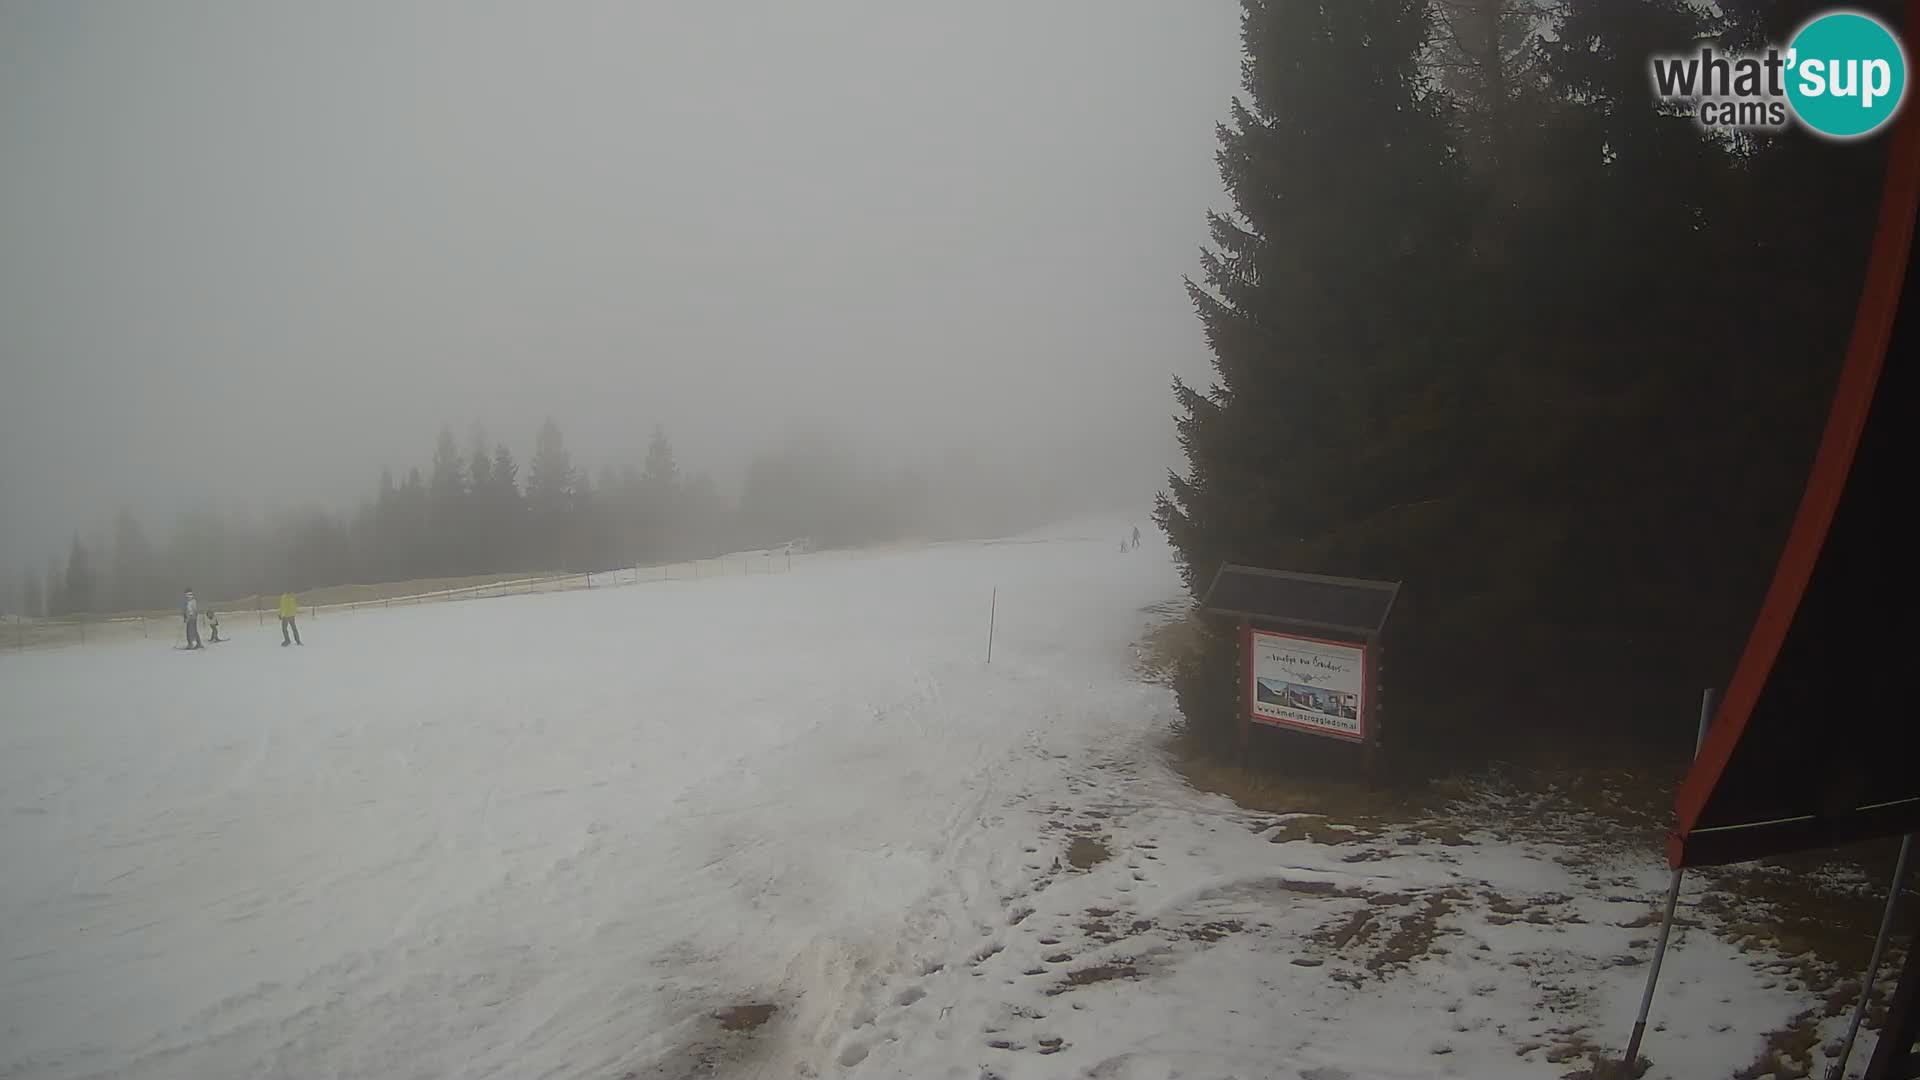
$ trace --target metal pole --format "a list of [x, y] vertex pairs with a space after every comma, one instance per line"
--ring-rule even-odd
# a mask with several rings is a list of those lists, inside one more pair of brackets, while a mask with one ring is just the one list
[[1630, 1076], [1633, 1064], [1637, 1061], [1657, 981], [1669, 940], [1684, 869], [1675, 868], [1672, 873], [1665, 901], [1660, 933], [1637, 1017], [1624, 1058], [1625, 1068]]
[[[1683, 868], [1675, 868], [1672, 873], [1664, 905], [1661, 929], [1636, 1019], [1623, 1060], [1624, 1067], [1630, 1075], [1638, 1058], [1658, 978], [1669, 942], [1680, 889], [1683, 877]], [[1714, 689], [1708, 687], [1702, 694], [1695, 752], [1696, 759], [1711, 724], [1716, 693]]]
[[1829, 1080], [1841, 1080], [1853, 1045], [1864, 1015], [1883, 955], [1909, 862], [1913, 833], [1908, 833], [1903, 838], [1877, 937], [1863, 981], [1859, 997], [1836, 1063], [1828, 1073]]
[[989, 636], [987, 646], [986, 662], [990, 665], [995, 625], [997, 618], [997, 587], [994, 587], [990, 601], [990, 619]]

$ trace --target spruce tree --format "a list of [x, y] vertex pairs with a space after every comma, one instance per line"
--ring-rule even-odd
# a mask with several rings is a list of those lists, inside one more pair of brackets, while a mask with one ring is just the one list
[[484, 432], [478, 432], [474, 437], [468, 455], [468, 480], [470, 492], [477, 496], [483, 496], [492, 489], [491, 473], [492, 467], [492, 460], [487, 448]]
[[637, 513], [641, 532], [641, 543], [651, 558], [673, 558], [679, 546], [676, 522], [679, 512], [680, 476], [671, 445], [662, 426], [656, 425], [649, 443], [639, 484]]
[[466, 459], [458, 448], [449, 429], [443, 425], [438, 435], [430, 471], [429, 494], [436, 505], [453, 506], [466, 491]]
[[418, 467], [409, 467], [406, 477], [396, 492], [396, 505], [401, 536], [402, 568], [400, 576], [402, 580], [430, 576], [432, 572], [431, 503], [426, 484]]
[[94, 609], [96, 582], [90, 556], [77, 534], [71, 541], [66, 569], [64, 594], [67, 610], [76, 613], [91, 613]]
[[58, 617], [67, 614], [70, 610], [67, 605], [65, 587], [65, 577], [58, 554], [49, 556], [47, 569], [44, 578], [43, 606], [45, 617]]
[[567, 510], [572, 496], [576, 491], [578, 479], [558, 425], [549, 416], [537, 432], [534, 455], [530, 463], [526, 494], [533, 513], [542, 517], [557, 515]]
[[[1423, 491], [1428, 435], [1407, 419], [1450, 360], [1445, 284], [1456, 271], [1466, 207], [1441, 101], [1425, 83], [1419, 64], [1427, 33], [1424, 7], [1408, 0], [1308, 3], [1291, 0], [1243, 0], [1244, 99], [1236, 100], [1216, 158], [1236, 213], [1209, 215], [1213, 246], [1202, 254], [1205, 284], [1187, 283], [1215, 360], [1216, 384], [1204, 392], [1177, 381], [1178, 430], [1189, 468], [1159, 500], [1157, 517], [1177, 549], [1190, 587], [1199, 591], [1224, 559], [1299, 566], [1309, 546]], [[1314, 561], [1342, 562], [1336, 549]]]
[[[1420, 64], [1430, 42], [1426, 6], [1416, 0], [1242, 0], [1243, 88], [1219, 134], [1217, 161], [1235, 212], [1208, 216], [1212, 245], [1202, 253], [1204, 283], [1187, 283], [1213, 357], [1215, 384], [1203, 391], [1176, 380], [1177, 431], [1188, 465], [1157, 501], [1155, 517], [1177, 551], [1187, 585], [1198, 596], [1222, 561], [1396, 579], [1406, 576], [1405, 520], [1433, 498], [1448, 460], [1447, 432], [1432, 420], [1432, 403], [1453, 388], [1459, 346], [1448, 286], [1459, 274], [1468, 205], [1442, 96], [1429, 84]], [[1194, 729], [1219, 737], [1232, 726], [1231, 641], [1221, 633], [1180, 678], [1181, 702]]]
[[496, 444], [492, 465], [489, 471], [490, 489], [498, 498], [517, 500], [521, 494], [518, 482], [518, 466], [508, 446], [503, 442]]
[[467, 492], [463, 502], [458, 547], [468, 573], [482, 573], [494, 570], [497, 556], [488, 528], [488, 508], [492, 488], [491, 473], [492, 463], [486, 446], [484, 430], [477, 427], [473, 431], [467, 458]]
[[430, 509], [431, 556], [436, 577], [466, 573], [472, 568], [468, 550], [469, 510], [467, 459], [459, 449], [449, 429], [443, 425], [437, 439], [428, 486]]
[[399, 498], [390, 467], [382, 467], [372, 511], [373, 550], [368, 555], [367, 562], [376, 579], [382, 581], [398, 580], [404, 577], [406, 532]]
[[518, 478], [518, 466], [510, 449], [503, 441], [496, 445], [489, 473], [489, 485], [484, 514], [484, 527], [488, 534], [487, 545], [492, 557], [489, 570], [521, 569], [527, 554], [524, 549], [524, 504]]
[[679, 488], [679, 474], [672, 447], [662, 426], [656, 424], [645, 457], [642, 479], [645, 488], [656, 498], [669, 499]]

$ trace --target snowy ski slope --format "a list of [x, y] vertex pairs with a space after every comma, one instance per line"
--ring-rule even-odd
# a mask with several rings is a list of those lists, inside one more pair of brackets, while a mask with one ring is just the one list
[[[1268, 842], [1273, 820], [1185, 790], [1155, 756], [1173, 707], [1167, 691], [1138, 681], [1130, 646], [1179, 584], [1158, 537], [1121, 554], [1119, 522], [811, 565], [793, 572], [357, 613], [304, 623], [305, 648], [281, 648], [276, 628], [232, 620], [233, 641], [193, 654], [139, 641], [0, 657], [0, 1077], [903, 1077], [1556, 1077], [1568, 1067], [1546, 1060], [1563, 1026], [1623, 1035], [1642, 969], [1615, 966], [1663, 878], [1657, 862], [1571, 869], [1551, 846], [1445, 847], [1411, 838], [1364, 862], [1333, 846]], [[1666, 1007], [1695, 1017], [1649, 1042], [1666, 1075], [1717, 1075], [1802, 1004], [1784, 990], [1764, 990], [1733, 947], [1696, 933], [1669, 960]], [[1378, 907], [1384, 940], [1446, 893], [1559, 899], [1584, 918], [1569, 928], [1448, 914], [1449, 948], [1409, 958], [1403, 971], [1344, 956], [1324, 928]], [[757, 1031], [725, 1032], [714, 1012], [744, 1002], [777, 1007]], [[1541, 970], [1585, 990], [1560, 1010], [1539, 1005]], [[1111, 856], [1081, 872], [1065, 860], [1076, 836]], [[999, 589], [993, 663], [984, 664], [990, 594]]]

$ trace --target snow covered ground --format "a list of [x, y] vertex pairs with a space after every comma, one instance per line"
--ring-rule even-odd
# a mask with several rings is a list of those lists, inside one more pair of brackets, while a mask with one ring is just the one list
[[[1556, 1077], [1584, 1063], [1587, 1039], [1616, 1052], [1631, 1022], [1664, 871], [1654, 858], [1599, 856], [1489, 831], [1439, 837], [1396, 826], [1331, 844], [1184, 786], [1160, 759], [1171, 696], [1137, 677], [1132, 644], [1180, 588], [1163, 547], [1117, 552], [1118, 523], [810, 564], [788, 572], [303, 618], [304, 648], [280, 648], [276, 627], [229, 619], [230, 642], [193, 654], [139, 641], [0, 656], [0, 1077], [628, 1077], [737, 1076], [1221, 1078]], [[1809, 998], [1706, 930], [1681, 931], [1647, 1049], [1658, 1077], [1730, 1076]], [[725, 1009], [761, 1003], [775, 1010], [755, 1028]], [[992, 665], [984, 663], [990, 598], [998, 590]]]

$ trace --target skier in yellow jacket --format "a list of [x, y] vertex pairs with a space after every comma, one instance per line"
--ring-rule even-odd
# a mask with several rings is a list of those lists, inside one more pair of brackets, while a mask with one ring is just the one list
[[297, 611], [297, 600], [291, 592], [281, 594], [278, 611], [283, 635], [283, 647], [290, 645], [302, 645], [296, 621]]

